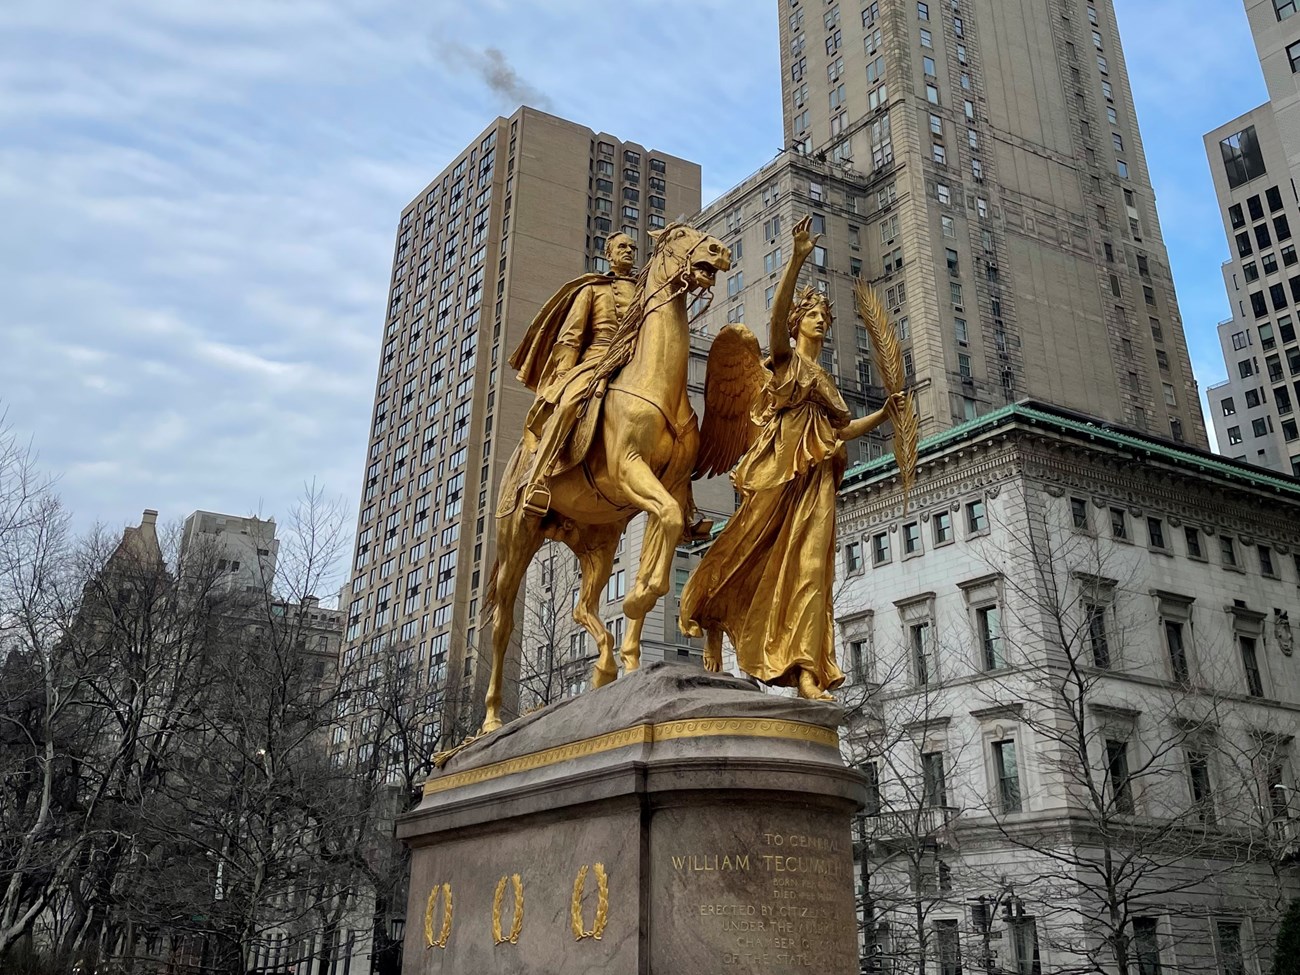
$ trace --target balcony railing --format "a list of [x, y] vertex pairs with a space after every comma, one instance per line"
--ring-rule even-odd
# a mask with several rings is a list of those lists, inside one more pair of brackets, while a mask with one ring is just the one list
[[1281, 848], [1282, 859], [1287, 860], [1300, 857], [1300, 818], [1290, 817], [1280, 817], [1272, 820], [1269, 824], [1269, 831], [1274, 842], [1278, 843]]
[[954, 807], [940, 806], [927, 806], [918, 808], [881, 810], [863, 818], [867, 842], [882, 843], [895, 843], [909, 841], [950, 843], [950, 834], [960, 811]]

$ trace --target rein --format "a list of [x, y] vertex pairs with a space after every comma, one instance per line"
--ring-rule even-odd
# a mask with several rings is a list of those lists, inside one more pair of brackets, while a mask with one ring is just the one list
[[[638, 276], [635, 298], [611, 343], [588, 382], [585, 392], [586, 399], [592, 397], [600, 386], [608, 381], [635, 356], [641, 329], [647, 317], [668, 305], [679, 297], [690, 294], [689, 279], [691, 259], [708, 238], [703, 236], [680, 259], [676, 271], [665, 278], [664, 282], [649, 295], [644, 294], [656, 256], [655, 255]], [[656, 305], [650, 303], [680, 281], [680, 288], [672, 291]], [[709, 296], [709, 305], [712, 299], [712, 290], [707, 288]], [[666, 263], [668, 254], [661, 257]]]

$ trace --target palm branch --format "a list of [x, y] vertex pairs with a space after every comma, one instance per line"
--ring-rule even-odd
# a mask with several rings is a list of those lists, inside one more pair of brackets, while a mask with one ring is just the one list
[[915, 481], [919, 433], [919, 425], [912, 392], [907, 390], [902, 351], [895, 328], [890, 322], [877, 292], [869, 285], [859, 282], [855, 288], [855, 300], [858, 314], [864, 323], [871, 341], [872, 356], [883, 385], [888, 393], [907, 392], [902, 409], [890, 406], [890, 416], [894, 430], [893, 449], [902, 484], [905, 512], [908, 498]]

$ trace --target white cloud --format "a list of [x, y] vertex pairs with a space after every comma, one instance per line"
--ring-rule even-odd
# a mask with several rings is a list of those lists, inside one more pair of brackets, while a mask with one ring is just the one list
[[[493, 118], [533, 93], [566, 117], [703, 163], [706, 201], [768, 162], [781, 144], [777, 5], [769, 0], [633, 0], [612, 9], [577, 0], [401, 3], [397, 0], [286, 0], [247, 2], [8, 0], [0, 9], [8, 56], [0, 64], [0, 349], [0, 390], [14, 421], [32, 432], [82, 522], [122, 522], [153, 506], [172, 519], [196, 508], [284, 513], [303, 482], [314, 477], [354, 502], [359, 486], [396, 219], [405, 203]], [[1129, 60], [1190, 333], [1224, 300], [1213, 272], [1226, 252], [1199, 150], [1200, 133], [1251, 106], [1254, 64], [1240, 9], [1214, 1], [1118, 0]], [[1206, 64], [1219, 65], [1213, 85], [1206, 80]]]

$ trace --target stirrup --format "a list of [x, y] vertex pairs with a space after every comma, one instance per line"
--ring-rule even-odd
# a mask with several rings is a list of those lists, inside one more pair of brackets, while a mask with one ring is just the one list
[[544, 517], [550, 509], [551, 495], [549, 489], [542, 485], [528, 487], [523, 506], [526, 514], [540, 518]]

